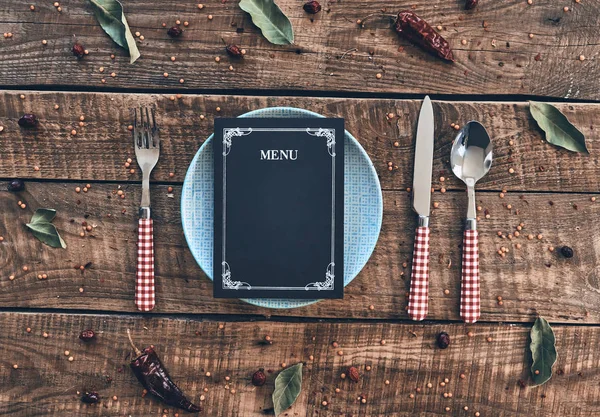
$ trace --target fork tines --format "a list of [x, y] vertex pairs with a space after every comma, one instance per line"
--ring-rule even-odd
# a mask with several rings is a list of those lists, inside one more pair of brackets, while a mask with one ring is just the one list
[[132, 109], [134, 114], [133, 134], [136, 147], [142, 149], [158, 148], [158, 135], [156, 134], [158, 130], [156, 123], [154, 107], [150, 108], [146, 107], [141, 107]]

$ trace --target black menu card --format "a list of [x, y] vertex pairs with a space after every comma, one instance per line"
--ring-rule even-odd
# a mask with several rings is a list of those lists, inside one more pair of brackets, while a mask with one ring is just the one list
[[215, 189], [214, 196], [214, 296], [218, 298], [283, 298], [298, 299], [343, 298], [344, 156], [344, 119], [315, 118], [305, 119], [279, 118], [222, 118], [215, 120], [215, 131], [213, 144]]

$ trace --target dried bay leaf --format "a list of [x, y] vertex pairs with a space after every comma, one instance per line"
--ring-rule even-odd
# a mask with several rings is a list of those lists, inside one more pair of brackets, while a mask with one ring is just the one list
[[275, 415], [278, 416], [290, 407], [295, 402], [301, 391], [302, 377], [302, 363], [299, 363], [280, 372], [275, 381], [275, 389], [272, 395], [272, 398], [274, 406]]
[[555, 336], [553, 331], [548, 322], [543, 317], [538, 317], [533, 326], [530, 333], [531, 341], [530, 345], [533, 361], [531, 369], [532, 377], [535, 385], [541, 385], [548, 381], [552, 376], [552, 368], [557, 359], [557, 354], [555, 346]]
[[260, 28], [264, 37], [270, 42], [274, 44], [281, 45], [292, 44], [294, 40], [294, 36], [292, 24], [287, 17], [273, 0], [241, 0], [239, 4], [240, 8], [251, 15], [252, 20], [255, 25]]
[[132, 34], [125, 16], [123, 10], [122, 4], [116, 0], [90, 0], [95, 15], [103, 30], [120, 46], [128, 51], [130, 56], [130, 63], [134, 63], [140, 56], [135, 39]]
[[32, 217], [31, 222], [26, 225], [37, 239], [50, 246], [56, 248], [66, 248], [67, 246], [56, 228], [51, 222], [56, 215], [56, 210], [41, 208], [36, 210], [36, 211]]
[[557, 108], [549, 104], [545, 103], [529, 101], [531, 114], [538, 124], [541, 129], [545, 132], [546, 140], [552, 144], [566, 149], [571, 151], [589, 154], [588, 150], [585, 143], [585, 137], [575, 126], [570, 123], [566, 116], [561, 113]]

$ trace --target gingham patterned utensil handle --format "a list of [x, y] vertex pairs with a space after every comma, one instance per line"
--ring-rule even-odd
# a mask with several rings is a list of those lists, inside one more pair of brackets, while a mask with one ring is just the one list
[[413, 254], [410, 291], [409, 296], [408, 312], [409, 316], [412, 320], [419, 321], [424, 320], [428, 313], [429, 260], [429, 227], [418, 227], [416, 230]]
[[465, 230], [463, 240], [462, 265], [461, 295], [460, 314], [461, 318], [467, 323], [474, 323], [480, 318], [480, 286], [479, 265], [478, 242], [478, 234], [477, 230]]
[[138, 236], [137, 259], [136, 289], [135, 296], [135, 304], [140, 311], [149, 311], [153, 309], [155, 305], [154, 270], [153, 226], [153, 220], [150, 218], [143, 218], [139, 220]]

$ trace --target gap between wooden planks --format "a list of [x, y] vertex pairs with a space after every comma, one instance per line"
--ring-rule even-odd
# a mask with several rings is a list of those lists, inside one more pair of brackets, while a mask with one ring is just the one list
[[[24, 192], [16, 194], [5, 191], [5, 182], [0, 182], [0, 247], [0, 308], [32, 308], [135, 312], [134, 302], [137, 212], [141, 187], [136, 184], [124, 184], [125, 199], [117, 198], [118, 183], [94, 184], [87, 193], [76, 193], [75, 188], [86, 184], [30, 181]], [[491, 215], [479, 221], [482, 288], [482, 322], [530, 322], [539, 314], [554, 322], [600, 324], [600, 221], [600, 202], [591, 202], [589, 194], [508, 193], [501, 199], [497, 193], [483, 192], [478, 194], [478, 204]], [[410, 263], [416, 220], [408, 193], [401, 191], [384, 191], [384, 213], [382, 231], [372, 257], [358, 277], [346, 288], [344, 300], [323, 301], [301, 309], [273, 310], [255, 307], [238, 300], [217, 300], [212, 297], [212, 284], [197, 265], [188, 248], [182, 230], [179, 204], [181, 185], [174, 185], [173, 198], [169, 198], [166, 185], [152, 186], [152, 201], [155, 224], [157, 303], [154, 313], [229, 314], [276, 316], [405, 320], [406, 295], [410, 280]], [[463, 218], [466, 212], [466, 195], [461, 192], [436, 193], [432, 201], [440, 204], [431, 217], [431, 239], [430, 320], [459, 320], [460, 266]], [[66, 250], [49, 248], [34, 238], [24, 226], [38, 207], [55, 208], [59, 212], [54, 222], [68, 245]], [[558, 253], [562, 244], [574, 248], [575, 257], [567, 260]], [[503, 238], [496, 233], [512, 234], [522, 221], [525, 225], [519, 237]], [[84, 221], [96, 227], [83, 238], [79, 236]], [[502, 246], [510, 249], [504, 258], [497, 252]], [[25, 211], [16, 206], [19, 199], [27, 204]], [[91, 266], [82, 273], [78, 268], [89, 262]], [[38, 274], [48, 274], [48, 280], [38, 280]], [[503, 306], [496, 300], [503, 297]]]
[[[301, 394], [287, 416], [473, 416], [477, 410], [485, 417], [537, 416], [588, 417], [600, 416], [600, 398], [599, 379], [600, 353], [595, 343], [600, 337], [600, 327], [554, 326], [559, 354], [552, 380], [540, 387], [530, 387], [529, 326], [494, 324], [352, 324], [330, 323], [223, 322], [94, 315], [0, 313], [0, 413], [13, 416], [86, 415], [162, 415], [165, 408], [170, 416], [178, 411], [161, 404], [150, 396], [141, 397], [142, 388], [128, 368], [131, 352], [125, 330], [130, 327], [137, 346], [153, 344], [174, 380], [194, 402], [200, 402], [200, 394], [205, 396], [203, 415], [218, 417], [257, 416], [269, 415], [275, 375], [286, 365], [305, 362]], [[101, 404], [92, 406], [82, 404], [76, 391], [97, 390], [102, 398]], [[260, 368], [265, 368], [268, 383], [261, 388], [250, 385], [250, 376]], [[444, 351], [436, 347], [435, 339], [440, 330], [450, 333], [451, 345]], [[91, 328], [97, 332], [97, 342], [85, 344], [77, 339], [80, 331]], [[362, 376], [357, 384], [339, 378], [351, 366], [356, 366]], [[273, 345], [264, 344], [264, 335], [270, 335]], [[452, 393], [452, 398], [444, 398], [443, 392]], [[439, 384], [447, 378], [449, 382], [443, 387]], [[367, 398], [364, 405], [358, 397]]]
[[[23, 178], [94, 181], [141, 181], [128, 126], [132, 123], [130, 108], [142, 105], [156, 106], [161, 132], [161, 157], [153, 173], [153, 181], [182, 183], [190, 162], [202, 143], [212, 133], [214, 117], [232, 117], [264, 107], [289, 106], [307, 109], [325, 115], [345, 118], [347, 130], [358, 139], [372, 160], [384, 190], [402, 190], [412, 186], [414, 155], [414, 138], [421, 100], [315, 98], [307, 97], [270, 97], [199, 95], [184, 95], [178, 99], [176, 95], [36, 92], [12, 91], [0, 93], [0, 123], [5, 129], [0, 135], [2, 154], [0, 161], [0, 178]], [[527, 103], [467, 102], [435, 101], [436, 137], [433, 171], [433, 185], [435, 189], [464, 189], [464, 185], [452, 175], [449, 163], [451, 144], [457, 132], [451, 127], [452, 122], [461, 125], [470, 120], [480, 120], [487, 128], [494, 143], [494, 160], [491, 170], [477, 185], [478, 190], [493, 190], [559, 192], [596, 192], [600, 189], [599, 164], [595, 149], [599, 146], [594, 124], [600, 116], [600, 104], [555, 104], [585, 134], [591, 155], [582, 155], [562, 150], [546, 143], [536, 123], [530, 115]], [[27, 111], [36, 114], [40, 122], [36, 129], [21, 129], [16, 122]], [[124, 166], [126, 158], [133, 158], [133, 175]], [[81, 114], [85, 117], [84, 126], [78, 126]], [[389, 161], [398, 169], [387, 170]]]
[[[132, 32], [140, 32], [146, 39], [138, 42], [142, 57], [131, 66], [125, 51], [117, 47], [101, 29], [88, 2], [64, 4], [60, 14], [51, 4], [36, 4], [35, 12], [29, 11], [29, 5], [16, 2], [4, 8], [1, 20], [5, 32], [12, 32], [14, 37], [0, 41], [0, 85], [56, 85], [87, 88], [91, 86], [114, 88], [266, 90], [356, 91], [369, 93], [518, 94], [599, 100], [598, 80], [600, 76], [596, 30], [599, 24], [600, 6], [597, 1], [568, 2], [536, 1], [530, 6], [525, 0], [484, 1], [473, 11], [464, 11], [464, 1], [415, 0], [410, 4], [395, 4], [379, 0], [366, 3], [358, 0], [324, 4], [323, 11], [315, 16], [306, 15], [298, 1], [282, 0], [277, 2], [291, 20], [295, 33], [295, 45], [279, 46], [269, 44], [236, 2], [207, 2], [200, 11], [195, 2], [166, 1], [159, 5], [143, 0], [132, 0], [123, 6]], [[391, 18], [406, 7], [423, 17], [447, 39], [454, 50], [455, 64], [449, 64], [429, 55], [398, 36], [391, 28]], [[225, 54], [223, 40], [238, 44], [249, 52], [242, 59], [231, 59]], [[177, 19], [190, 22], [181, 39], [170, 39], [165, 32]], [[71, 52], [73, 34], [91, 53], [78, 61]], [[364, 28], [356, 24], [357, 19], [365, 20]], [[568, 3], [570, 11], [566, 14], [562, 8]], [[580, 54], [588, 59], [579, 61]]]

